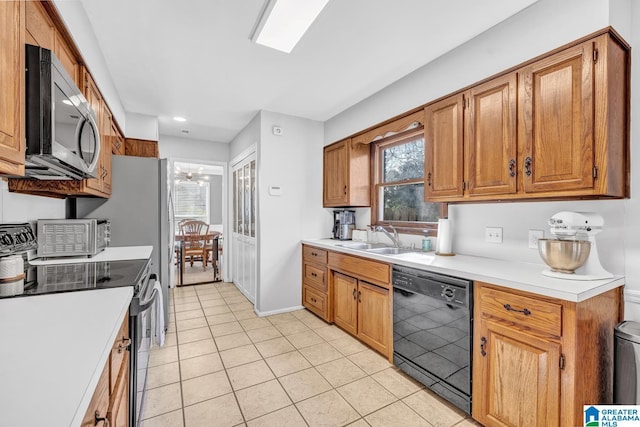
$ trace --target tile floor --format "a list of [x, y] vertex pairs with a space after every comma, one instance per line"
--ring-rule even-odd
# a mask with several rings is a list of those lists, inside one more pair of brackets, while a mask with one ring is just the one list
[[387, 360], [335, 326], [329, 325], [306, 310], [258, 318], [250, 302], [229, 282], [173, 288], [168, 332], [164, 348], [155, 347], [150, 354], [146, 401], [142, 417], [142, 427], [255, 426], [444, 426], [472, 427], [476, 425], [472, 420], [393, 367]]

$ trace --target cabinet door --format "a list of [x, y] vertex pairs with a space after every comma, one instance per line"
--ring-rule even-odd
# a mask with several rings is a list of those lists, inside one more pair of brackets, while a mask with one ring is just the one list
[[99, 154], [101, 158], [96, 167], [96, 178], [88, 179], [86, 181], [86, 187], [99, 191], [102, 191], [102, 184], [103, 168], [102, 166], [103, 150], [105, 143], [103, 130], [103, 103], [101, 95], [95, 83], [89, 73], [85, 69], [84, 76], [84, 93], [87, 100], [93, 109], [96, 115], [98, 128], [101, 138], [101, 149]]
[[112, 132], [113, 128], [112, 124], [113, 118], [107, 106], [103, 103], [102, 107], [103, 111], [103, 115], [102, 120], [103, 120], [102, 131], [101, 152], [102, 190], [106, 195], [111, 195], [111, 186], [112, 178], [111, 174], [112, 154], [112, 148], [114, 136]]
[[344, 206], [348, 205], [348, 190], [349, 192], [348, 171], [349, 163], [348, 149], [349, 139], [336, 144], [324, 148], [324, 183], [323, 181], [324, 206]]
[[80, 80], [79, 75], [79, 63], [69, 45], [59, 32], [55, 31], [55, 40], [54, 51], [63, 66], [78, 86]]
[[358, 326], [357, 317], [358, 312], [357, 293], [358, 282], [355, 278], [335, 272], [333, 274], [334, 300], [334, 323], [339, 326], [351, 334], [356, 335]]
[[516, 89], [517, 77], [515, 73], [511, 73], [472, 88], [469, 92], [469, 105], [465, 115], [465, 125], [466, 132], [464, 138], [467, 191], [469, 195], [500, 194], [510, 194], [516, 192], [516, 158], [517, 154], [516, 115]]
[[110, 397], [107, 417], [110, 423], [109, 425], [115, 427], [127, 427], [129, 420], [129, 390], [130, 386], [129, 381], [130, 372], [129, 365], [129, 359], [130, 355], [128, 351], [126, 351], [125, 356], [120, 367], [113, 392]]
[[463, 94], [458, 94], [425, 107], [425, 201], [432, 201], [442, 198], [463, 196]]
[[24, 41], [25, 3], [17, 1], [2, 1], [0, 5], [0, 141], [0, 172], [19, 175], [24, 175], [25, 148], [24, 137], [24, 102]]
[[42, 47], [50, 50], [54, 50], [55, 28], [47, 12], [39, 1], [26, 1], [26, 43]]
[[524, 174], [523, 181], [525, 192], [532, 192], [587, 189], [593, 187], [594, 150], [593, 123], [594, 108], [593, 89], [593, 42], [586, 42], [534, 63], [519, 72], [519, 143], [523, 149], [522, 165]]
[[474, 340], [473, 369], [473, 417], [484, 425], [491, 426], [558, 426], [560, 413], [560, 345], [555, 342], [541, 339], [511, 327], [481, 318], [476, 327]]
[[364, 342], [381, 353], [388, 356], [390, 351], [390, 341], [391, 339], [390, 326], [391, 313], [390, 309], [389, 290], [360, 281], [358, 291], [358, 337]]

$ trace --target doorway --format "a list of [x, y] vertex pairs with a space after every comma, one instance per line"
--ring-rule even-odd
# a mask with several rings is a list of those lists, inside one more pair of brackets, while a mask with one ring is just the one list
[[175, 281], [180, 285], [189, 285], [221, 281], [225, 274], [224, 240], [226, 203], [226, 163], [186, 159], [171, 159], [171, 193], [173, 208], [174, 257]]

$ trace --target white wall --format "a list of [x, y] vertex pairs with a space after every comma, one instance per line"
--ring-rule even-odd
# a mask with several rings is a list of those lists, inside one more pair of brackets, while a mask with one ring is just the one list
[[65, 217], [65, 203], [64, 199], [57, 199], [39, 196], [11, 193], [8, 190], [8, 184], [3, 179], [0, 183], [0, 223], [30, 222], [42, 218], [60, 219]]
[[261, 114], [259, 111], [251, 120], [238, 134], [231, 142], [229, 146], [229, 160], [232, 161], [251, 146], [259, 142], [261, 135]]
[[160, 134], [158, 142], [160, 158], [171, 158], [185, 160], [185, 161], [192, 160], [196, 163], [199, 160], [225, 162], [229, 162], [229, 144], [216, 142], [190, 139], [181, 138], [179, 137]]
[[[360, 130], [473, 83], [612, 24], [634, 46], [640, 46], [640, 30], [634, 30], [631, 22], [640, 22], [640, 4], [626, 0], [542, 0], [515, 16], [501, 23], [472, 40], [331, 119], [325, 123], [325, 145]], [[640, 319], [640, 299], [640, 219], [640, 180], [639, 176], [640, 166], [633, 160], [640, 140], [640, 120], [635, 106], [640, 105], [640, 63], [635, 55], [632, 66], [632, 186], [632, 198], [628, 200], [606, 201], [546, 202], [475, 204], [450, 205], [449, 213], [454, 223], [454, 251], [458, 253], [529, 262], [542, 263], [536, 251], [528, 248], [528, 229], [543, 229], [548, 236], [546, 221], [552, 214], [561, 210], [592, 211], [599, 213], [605, 218], [605, 231], [598, 236], [598, 248], [602, 264], [613, 273], [626, 275], [627, 318]], [[488, 226], [503, 227], [504, 244], [492, 244], [484, 242], [484, 229]], [[359, 209], [357, 215], [358, 227], [365, 225], [369, 219], [369, 209]]]
[[130, 138], [147, 140], [158, 141], [159, 137], [158, 122], [158, 117], [143, 114], [126, 112], [126, 127], [124, 131], [126, 138]]
[[[259, 289], [256, 307], [260, 313], [266, 313], [299, 307], [301, 303], [301, 251], [300, 240], [310, 235], [314, 236], [322, 230], [323, 211], [309, 208], [322, 202], [322, 162], [317, 160], [322, 158], [323, 136], [323, 124], [316, 121], [263, 111], [261, 121], [261, 136], [258, 149], [259, 221], [258, 225], [259, 239]], [[269, 186], [279, 186], [282, 190], [282, 196], [270, 196], [268, 190]], [[275, 124], [283, 129], [283, 136], [274, 136], [271, 129]]]

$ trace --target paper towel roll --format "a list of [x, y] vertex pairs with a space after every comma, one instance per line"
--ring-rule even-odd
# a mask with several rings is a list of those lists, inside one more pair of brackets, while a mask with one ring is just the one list
[[452, 254], [452, 234], [451, 223], [448, 218], [440, 218], [438, 221], [437, 251], [437, 254], [446, 255]]

